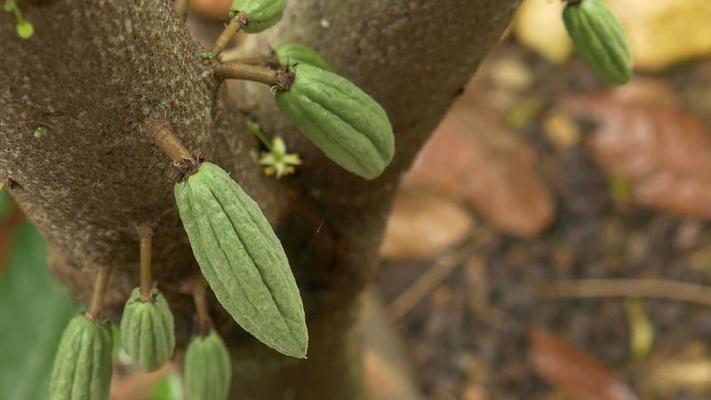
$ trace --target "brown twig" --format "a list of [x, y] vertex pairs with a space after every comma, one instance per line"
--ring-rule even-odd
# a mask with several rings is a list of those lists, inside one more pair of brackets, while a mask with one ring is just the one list
[[152, 278], [151, 274], [152, 270], [151, 266], [152, 248], [152, 229], [145, 225], [139, 228], [140, 248], [140, 285], [141, 299], [145, 302], [151, 301], [152, 297]]
[[293, 83], [294, 78], [293, 73], [284, 69], [274, 69], [263, 66], [232, 63], [227, 64], [221, 64], [216, 67], [215, 72], [216, 76], [222, 79], [235, 79], [246, 80], [263, 83], [271, 86], [281, 91], [289, 89]]
[[199, 161], [195, 159], [166, 125], [164, 121], [160, 120], [155, 120], [150, 123], [147, 133], [149, 138], [172, 160], [174, 165], [183, 171], [183, 175], [190, 175], [191, 171], [195, 169], [199, 165]]
[[242, 27], [242, 26], [247, 24], [248, 20], [246, 15], [242, 13], [239, 13], [233, 17], [215, 42], [211, 51], [211, 55], [214, 59], [221, 60], [220, 56], [222, 52], [236, 34]]
[[202, 277], [194, 279], [193, 296], [196, 309], [198, 331], [202, 334], [207, 334], [212, 327], [212, 321], [209, 314], [209, 310], [206, 297], [206, 283]]
[[402, 318], [457, 269], [472, 253], [472, 249], [466, 249], [446, 254], [436, 261], [434, 265], [427, 271], [420, 276], [416, 281], [387, 306], [386, 311], [394, 321]]
[[164, 121], [160, 120], [152, 121], [152, 122], [148, 129], [147, 133], [149, 137], [176, 165], [180, 165], [188, 161], [194, 160], [192, 156], [173, 133], [166, 125]]
[[580, 280], [562, 281], [540, 284], [535, 288], [538, 296], [556, 298], [585, 298], [608, 297], [647, 297], [689, 302], [707, 306], [711, 306], [711, 287], [681, 282], [655, 279], [591, 279], [587, 280]]
[[98, 271], [96, 277], [89, 307], [86, 313], [86, 316], [91, 319], [97, 319], [102, 309], [103, 305], [104, 294], [105, 294], [110, 276], [111, 268], [109, 267], [98, 267]]
[[190, 0], [175, 0], [175, 12], [183, 22], [187, 19], [188, 14], [190, 5]]

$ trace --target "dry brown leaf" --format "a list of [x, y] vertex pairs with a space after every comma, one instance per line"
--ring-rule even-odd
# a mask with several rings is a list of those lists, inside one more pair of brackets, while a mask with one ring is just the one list
[[563, 63], [569, 58], [573, 50], [573, 45], [567, 34], [562, 18], [564, 3], [560, 1], [540, 0], [525, 0], [518, 10], [514, 23], [514, 31], [518, 40], [525, 45], [537, 52], [552, 63]]
[[631, 185], [635, 198], [639, 203], [679, 215], [706, 218], [711, 218], [711, 134], [698, 119], [671, 105], [635, 96], [621, 96], [619, 92], [613, 91], [592, 96], [569, 98], [562, 101], [562, 108], [577, 116], [594, 121], [598, 125], [595, 134], [589, 139], [589, 147], [596, 162], [610, 175], [622, 178]]
[[232, 0], [191, 0], [191, 10], [203, 16], [218, 19], [227, 19]]
[[680, 62], [706, 55], [711, 54], [711, 1], [707, 0], [607, 0], [613, 10], [621, 19], [627, 32], [636, 66], [641, 69], [650, 70], [659, 70]]
[[581, 400], [636, 400], [637, 396], [622, 382], [616, 379], [612, 373], [602, 364], [565, 341], [546, 331], [539, 329], [533, 329], [530, 333], [530, 340], [529, 359], [536, 373], [550, 384], [566, 394], [572, 399]]
[[110, 396], [111, 400], [147, 400], [151, 399], [151, 390], [154, 384], [169, 373], [175, 370], [172, 364], [168, 364], [154, 372], [148, 373], [137, 370], [124, 374], [120, 374], [115, 371], [112, 379]]
[[8, 257], [13, 243], [13, 238], [15, 233], [22, 223], [24, 219], [24, 215], [17, 206], [13, 206], [12, 210], [4, 218], [0, 218], [0, 278], [4, 274], [7, 264]]
[[467, 211], [454, 201], [431, 193], [424, 189], [406, 188], [401, 189], [396, 197], [393, 210], [387, 225], [384, 241], [381, 248], [381, 254], [387, 258], [397, 260], [407, 260], [431, 258], [443, 250], [461, 241], [472, 228], [472, 219]]
[[427, 184], [451, 195], [462, 196], [488, 221], [502, 231], [525, 237], [533, 237], [546, 228], [554, 219], [554, 208], [551, 194], [543, 181], [535, 172], [535, 151], [528, 144], [505, 129], [494, 113], [487, 110], [474, 99], [468, 96], [457, 101], [432, 138], [420, 154], [407, 180], [413, 182]]

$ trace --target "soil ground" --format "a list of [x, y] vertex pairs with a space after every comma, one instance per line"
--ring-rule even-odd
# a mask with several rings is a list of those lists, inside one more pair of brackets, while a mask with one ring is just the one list
[[[648, 355], [637, 361], [630, 352], [630, 321], [623, 298], [544, 298], [535, 293], [538, 284], [560, 280], [591, 278], [655, 278], [711, 285], [711, 224], [696, 218], [682, 218], [633, 204], [619, 204], [610, 193], [610, 180], [585, 149], [584, 140], [564, 151], [556, 150], [545, 137], [539, 113], [516, 132], [537, 151], [537, 170], [554, 195], [556, 214], [554, 224], [534, 239], [524, 240], [497, 231], [478, 216], [476, 226], [464, 242], [424, 262], [384, 262], [376, 279], [387, 304], [393, 302], [442, 258], [454, 256], [457, 267], [425, 298], [395, 322], [405, 336], [408, 352], [428, 399], [444, 400], [449, 399], [564, 399], [558, 388], [542, 381], [529, 361], [529, 333], [533, 327], [543, 328], [575, 345], [578, 349], [601, 362], [643, 400], [698, 400], [711, 398], [711, 311], [708, 307], [670, 300], [639, 299], [653, 328], [654, 340]], [[602, 87], [578, 61], [555, 67], [509, 41], [491, 55], [489, 65], [503, 58], [513, 59], [530, 68], [537, 81], [519, 96], [538, 99], [546, 110], [559, 96], [596, 91]], [[683, 107], [709, 123], [711, 108], [696, 101], [699, 90], [709, 87], [711, 62], [697, 62], [651, 78], [664, 81], [680, 95]]]

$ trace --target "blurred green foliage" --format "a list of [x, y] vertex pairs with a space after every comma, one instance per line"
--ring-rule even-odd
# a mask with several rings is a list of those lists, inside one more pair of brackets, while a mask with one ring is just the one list
[[76, 307], [64, 289], [56, 283], [47, 266], [47, 248], [46, 243], [33, 226], [25, 223], [19, 229], [13, 240], [6, 271], [0, 277], [0, 400], [46, 400], [50, 373], [55, 352], [62, 332], [68, 321], [76, 313]]
[[12, 201], [7, 191], [0, 189], [0, 218], [4, 217], [10, 210], [11, 209]]
[[182, 400], [183, 398], [181, 382], [177, 373], [171, 372], [163, 377], [154, 384], [151, 396], [151, 400]]

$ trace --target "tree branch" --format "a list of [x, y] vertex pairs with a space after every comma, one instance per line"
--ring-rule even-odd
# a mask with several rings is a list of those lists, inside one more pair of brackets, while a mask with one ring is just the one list
[[[476, 67], [507, 26], [518, 0], [374, 0], [304, 0], [290, 3], [283, 21], [270, 37], [273, 46], [292, 39], [315, 47], [339, 72], [356, 82], [383, 104], [395, 125], [397, 147], [396, 160], [381, 178], [368, 182], [340, 170], [278, 114], [271, 92], [245, 85], [238, 95], [239, 110], [227, 112], [227, 101], [200, 55], [204, 50], [188, 35], [170, 0], [61, 0], [42, 7], [23, 10], [36, 27], [35, 35], [27, 41], [17, 38], [10, 15], [0, 12], [0, 41], [3, 51], [0, 69], [0, 179], [10, 178], [18, 184], [9, 191], [50, 242], [51, 263], [57, 275], [77, 297], [87, 299], [91, 290], [92, 265], [112, 266], [112, 283], [105, 302], [105, 312], [116, 321], [126, 297], [134, 287], [138, 258], [133, 226], [146, 222], [156, 226], [153, 239], [153, 278], [168, 288], [179, 287], [198, 271], [174, 206], [172, 165], [148, 139], [149, 120], [162, 119], [187, 150], [198, 151], [225, 168], [260, 205], [273, 223], [290, 259], [307, 308], [311, 338], [309, 360], [292, 362], [248, 338], [210, 298], [214, 320], [234, 351], [235, 393], [247, 398], [361, 399], [359, 334], [353, 328], [358, 311], [357, 298], [376, 262], [384, 221], [400, 177]], [[278, 182], [263, 176], [257, 163], [258, 143], [246, 130], [247, 120], [257, 118], [267, 132], [278, 133], [305, 160], [298, 176]], [[192, 298], [178, 289], [164, 292], [176, 314], [177, 340], [185, 344], [194, 326]], [[41, 139], [31, 134], [37, 126], [47, 127]]]

